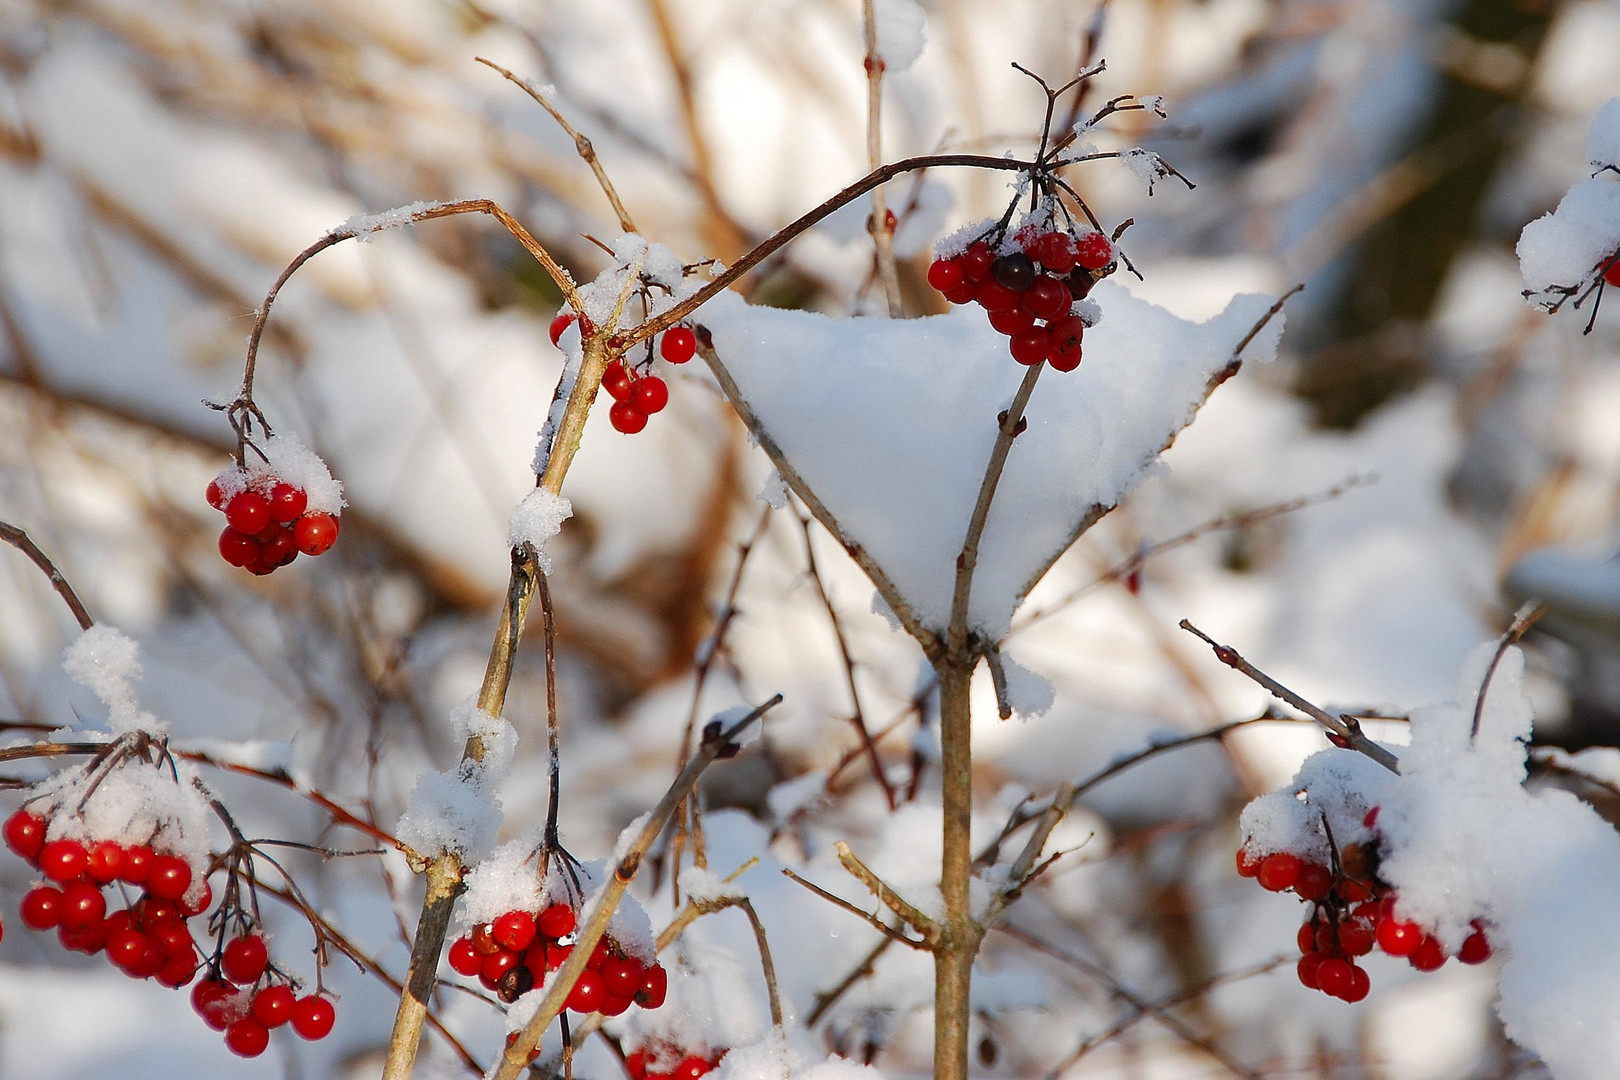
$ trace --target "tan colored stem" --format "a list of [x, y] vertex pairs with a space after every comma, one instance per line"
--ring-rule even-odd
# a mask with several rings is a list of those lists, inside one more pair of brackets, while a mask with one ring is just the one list
[[[878, 45], [874, 0], [863, 0], [862, 7], [864, 36], [866, 51], [864, 63], [867, 79], [867, 134], [868, 168], [875, 170], [882, 165], [882, 91], [885, 63]], [[900, 318], [903, 313], [899, 283], [893, 248], [893, 232], [888, 224], [889, 211], [884, 187], [880, 185], [872, 190], [872, 211], [868, 223], [868, 232], [872, 235], [876, 251], [877, 277], [883, 288], [890, 318]]]
[[970, 825], [972, 801], [969, 694], [973, 663], [946, 656], [936, 665], [940, 689], [942, 761], [941, 766], [943, 812], [941, 886], [944, 908], [943, 926], [935, 943], [935, 1017], [934, 1080], [966, 1080], [968, 1073], [971, 971], [983, 931], [972, 921], [969, 894], [971, 871]]

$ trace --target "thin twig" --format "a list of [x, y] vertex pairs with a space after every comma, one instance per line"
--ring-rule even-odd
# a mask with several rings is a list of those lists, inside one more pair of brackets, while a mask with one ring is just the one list
[[[860, 962], [832, 989], [817, 994], [810, 1012], [803, 1023], [806, 1028], [813, 1028], [832, 1006], [859, 981], [874, 974], [876, 963], [896, 939], [887, 933]], [[899, 940], [911, 942], [902, 936]]]
[[1333, 716], [1307, 700], [1253, 666], [1234, 649], [1216, 642], [1184, 618], [1179, 625], [1211, 646], [1217, 659], [1248, 677], [1280, 700], [1304, 712], [1326, 729], [1336, 744], [1363, 754], [1392, 772], [1399, 772], [1398, 759], [1389, 751], [1365, 736], [1355, 718], [1350, 716]]
[[1482, 721], [1487, 695], [1495, 673], [1506, 651], [1520, 640], [1549, 611], [1549, 605], [1538, 601], [1528, 601], [1518, 609], [1493, 654], [1482, 681], [1473, 711], [1470, 737], [1471, 741], [1477, 738]]
[[591, 140], [572, 126], [542, 91], [527, 80], [484, 57], [474, 57], [476, 61], [494, 70], [523, 90], [547, 111], [559, 126], [573, 139], [578, 154], [591, 170], [617, 218], [621, 229], [626, 233], [637, 233], [633, 222], [599, 160]]
[[839, 649], [852, 708], [850, 719], [863, 750], [869, 758], [874, 778], [877, 782], [891, 811], [897, 808], [897, 796], [879, 757], [875, 741], [868, 728], [855, 673], [855, 662], [840, 619], [827, 591], [816, 560], [809, 518], [800, 516], [799, 521], [803, 535], [808, 573], [826, 613]]
[[866, 911], [808, 880], [788, 868], [782, 868], [783, 875], [825, 900], [845, 911], [860, 918], [889, 939], [909, 946], [920, 951], [930, 951], [929, 941], [910, 938], [899, 928], [890, 926]]
[[53, 562], [22, 529], [0, 520], [0, 539], [22, 551], [49, 579], [52, 586], [69, 608], [82, 630], [88, 631], [94, 625], [94, 621], [66, 578]]
[[[867, 88], [866, 139], [869, 169], [878, 169], [882, 163], [882, 120], [883, 80], [886, 64], [879, 47], [874, 0], [862, 0], [862, 21], [865, 50], [864, 64]], [[891, 216], [883, 186], [879, 185], [872, 190], [872, 209], [866, 226], [874, 241], [877, 278], [882, 284], [889, 317], [898, 319], [903, 313], [898, 275], [893, 248], [894, 231], [888, 222]]]

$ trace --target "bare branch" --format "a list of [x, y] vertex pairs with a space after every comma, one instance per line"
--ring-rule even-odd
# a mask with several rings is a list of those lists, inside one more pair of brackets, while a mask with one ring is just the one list
[[56, 592], [61, 596], [83, 631], [88, 631], [94, 625], [94, 621], [70, 584], [54, 563], [22, 529], [0, 520], [0, 539], [21, 551], [47, 576]]

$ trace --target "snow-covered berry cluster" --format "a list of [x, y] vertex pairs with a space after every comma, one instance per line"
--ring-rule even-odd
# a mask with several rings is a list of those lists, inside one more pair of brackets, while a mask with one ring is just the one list
[[[1309, 916], [1298, 932], [1297, 943], [1302, 955], [1296, 969], [1302, 985], [1352, 1003], [1363, 1000], [1371, 989], [1369, 975], [1355, 961], [1377, 947], [1389, 956], [1406, 958], [1414, 969], [1427, 972], [1441, 968], [1449, 957], [1441, 942], [1417, 923], [1399, 916], [1397, 891], [1378, 877], [1379, 839], [1376, 830], [1378, 807], [1370, 809], [1361, 824], [1371, 834], [1332, 853], [1326, 864], [1309, 853], [1257, 850], [1252, 838], [1236, 851], [1237, 872], [1273, 892], [1291, 891], [1311, 905]], [[1492, 950], [1483, 925], [1478, 919], [1455, 955], [1464, 964], [1480, 964], [1491, 958]]]
[[[560, 967], [572, 953], [578, 913], [566, 904], [553, 903], [536, 913], [522, 910], [509, 910], [488, 923], [479, 924], [452, 944], [447, 957], [451, 969], [463, 976], [476, 979], [508, 1004], [544, 981], [546, 974]], [[634, 1004], [653, 1010], [663, 1005], [667, 991], [667, 972], [657, 961], [644, 965], [608, 935], [596, 944], [587, 966], [568, 997], [565, 1007], [580, 1014], [599, 1013], [616, 1017]]]
[[927, 270], [927, 282], [954, 304], [977, 303], [988, 312], [990, 325], [1010, 339], [1010, 351], [1017, 362], [1029, 366], [1045, 362], [1058, 371], [1073, 371], [1081, 362], [1083, 333], [1089, 323], [1087, 309], [1081, 304], [1096, 281], [1110, 272], [1116, 261], [1115, 247], [1103, 233], [1092, 230], [1077, 233], [1068, 226], [1043, 227], [1030, 222], [999, 241], [994, 228], [959, 253], [937, 257]]
[[[148, 844], [126, 846], [115, 840], [47, 839], [50, 829], [48, 819], [22, 808], [10, 816], [2, 827], [6, 846], [40, 872], [45, 880], [23, 895], [19, 914], [25, 926], [37, 931], [55, 930], [62, 947], [89, 955], [104, 953], [111, 964], [135, 979], [153, 979], [174, 989], [190, 983], [200, 963], [187, 921], [205, 911], [212, 898], [206, 881], [193, 888], [193, 870], [187, 859]], [[134, 890], [135, 899], [124, 909], [111, 910], [106, 889], [114, 902]]]
[[211, 1028], [224, 1032], [226, 1045], [239, 1056], [252, 1058], [264, 1052], [268, 1044], [270, 1030], [286, 1025], [305, 1040], [319, 1040], [331, 1033], [336, 1015], [332, 1000], [319, 993], [299, 997], [293, 980], [270, 964], [269, 950], [263, 935], [248, 931], [229, 939], [208, 962], [206, 977], [195, 986], [191, 998], [193, 1008]]
[[[609, 413], [609, 419], [615, 429], [623, 434], [635, 434], [644, 429], [650, 416], [663, 410], [669, 402], [669, 389], [664, 379], [650, 372], [654, 351], [649, 347], [646, 358], [638, 364], [627, 364], [622, 359], [608, 363], [602, 379], [602, 387], [614, 401]], [[688, 325], [675, 325], [653, 339], [658, 356], [670, 364], [679, 365], [689, 362], [696, 354], [697, 341], [695, 331]], [[551, 322], [550, 333], [553, 344], [559, 344], [562, 334], [580, 318], [574, 312], [563, 312]], [[587, 318], [581, 323], [582, 331], [590, 333], [592, 326]]]
[[717, 1068], [726, 1051], [704, 1048], [700, 1052], [658, 1040], [628, 1054], [625, 1060], [625, 1068], [630, 1080], [695, 1080]]
[[273, 437], [266, 442], [261, 459], [249, 454], [217, 475], [208, 485], [205, 494], [208, 504], [224, 514], [228, 525], [219, 536], [218, 550], [226, 562], [262, 576], [294, 561], [299, 555], [318, 556], [330, 549], [337, 539], [342, 501], [340, 484], [333, 480], [322, 461], [294, 439]]

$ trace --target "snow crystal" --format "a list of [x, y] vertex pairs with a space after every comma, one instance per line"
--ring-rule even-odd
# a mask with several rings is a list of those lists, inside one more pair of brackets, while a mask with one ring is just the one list
[[330, 235], [345, 233], [351, 234], [361, 242], [367, 241], [377, 232], [402, 226], [411, 222], [417, 215], [446, 204], [433, 201], [417, 201], [408, 205], [387, 210], [376, 214], [352, 216], [340, 227], [331, 231]]
[[263, 456], [248, 450], [242, 468], [233, 463], [214, 478], [225, 502], [240, 492], [250, 490], [266, 495], [277, 482], [285, 482], [306, 492], [306, 511], [338, 515], [346, 504], [342, 494], [342, 484], [333, 478], [324, 461], [301, 442], [298, 435], [284, 432], [256, 444]]
[[509, 527], [509, 543], [514, 549], [526, 545], [533, 549], [537, 563], [542, 572], [548, 574], [552, 573], [552, 559], [548, 546], [550, 541], [559, 534], [563, 521], [572, 515], [572, 507], [569, 500], [542, 487], [537, 487], [521, 501], [511, 517]]
[[1553, 212], [1525, 225], [1516, 249], [1529, 302], [1548, 307], [1564, 297], [1568, 289], [1580, 287], [1591, 280], [1600, 264], [1620, 250], [1620, 182], [1608, 174], [1574, 184]]
[[1586, 143], [1586, 151], [1588, 162], [1594, 170], [1613, 169], [1620, 165], [1620, 97], [1610, 101], [1600, 108], [1593, 120]]
[[141, 678], [142, 670], [137, 643], [116, 629], [105, 625], [96, 625], [85, 631], [66, 651], [62, 667], [73, 680], [92, 691], [108, 710], [107, 725], [114, 734], [138, 730], [159, 733], [165, 730], [154, 715], [140, 709], [135, 696], [134, 683]]
[[787, 506], [789, 492], [785, 482], [778, 470], [773, 469], [767, 477], [756, 497], [774, 509], [782, 509]]
[[481, 712], [470, 700], [452, 712], [452, 729], [460, 739], [480, 738], [485, 749], [482, 760], [468, 757], [450, 771], [428, 771], [419, 776], [395, 832], [401, 842], [427, 858], [449, 851], [472, 863], [483, 860], [494, 847], [502, 819], [498, 788], [510, 767], [516, 745], [516, 732], [506, 720]]
[[[713, 300], [703, 312], [718, 352], [759, 422], [842, 526], [842, 541], [862, 547], [892, 581], [924, 625], [940, 631], [948, 623], [955, 564], [996, 434], [996, 414], [1008, 404], [1025, 370], [1009, 360], [1002, 338], [975, 308], [917, 320], [835, 319], [815, 313], [751, 307], [729, 293]], [[1106, 281], [1092, 295], [1110, 317], [1086, 336], [1084, 361], [1074, 373], [1045, 372], [1027, 410], [1028, 428], [1013, 446], [984, 535], [971, 598], [970, 623], [992, 641], [1006, 632], [1015, 605], [1069, 542], [1092, 507], [1112, 505], [1149, 473], [1161, 449], [1192, 419], [1211, 379], [1227, 365], [1237, 344], [1271, 304], [1264, 296], [1239, 297], [1214, 321], [1190, 324]], [[1274, 319], [1248, 353], [1261, 357], [1275, 347], [1281, 319]]]
[[913, 0], [875, 0], [873, 7], [878, 49], [888, 72], [901, 72], [912, 66], [921, 54], [926, 42], [924, 10]]
[[678, 879], [679, 892], [695, 903], [709, 903], [729, 899], [746, 898], [746, 891], [733, 882], [726, 882], [706, 869], [691, 864], [682, 870]]

